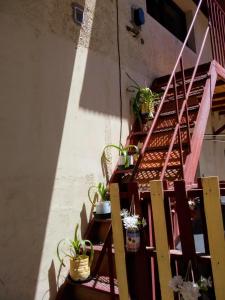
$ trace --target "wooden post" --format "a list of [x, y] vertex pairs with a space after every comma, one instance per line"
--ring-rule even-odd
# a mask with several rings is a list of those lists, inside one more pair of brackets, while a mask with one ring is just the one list
[[224, 273], [225, 275], [225, 247], [224, 232], [221, 207], [221, 202], [218, 177], [209, 177], [207, 178], [202, 178], [202, 182], [204, 199], [204, 207], [208, 234], [209, 246], [210, 251], [212, 268], [216, 299], [219, 300], [224, 300], [225, 294]]
[[194, 272], [194, 276], [195, 280], [197, 280], [199, 276], [198, 277], [197, 266], [196, 255], [193, 231], [192, 230], [192, 226], [190, 212], [184, 180], [174, 181], [174, 186], [176, 201], [176, 208], [177, 212], [180, 235], [181, 246], [183, 255], [183, 260], [185, 264], [186, 269], [190, 260], [192, 261], [192, 267]]
[[128, 300], [129, 298], [126, 267], [125, 255], [124, 244], [123, 231], [121, 218], [120, 213], [120, 208], [119, 189], [118, 184], [114, 183], [113, 183], [111, 184], [110, 185], [110, 192], [111, 206], [112, 224], [113, 238], [115, 253], [115, 259], [117, 279], [118, 283], [120, 300]]
[[153, 216], [155, 236], [156, 249], [159, 275], [161, 294], [161, 300], [173, 300], [174, 298], [172, 289], [168, 285], [172, 277], [170, 265], [170, 258], [168, 242], [166, 226], [165, 212], [164, 205], [164, 201], [163, 186], [162, 181], [155, 180], [150, 182], [151, 198]]

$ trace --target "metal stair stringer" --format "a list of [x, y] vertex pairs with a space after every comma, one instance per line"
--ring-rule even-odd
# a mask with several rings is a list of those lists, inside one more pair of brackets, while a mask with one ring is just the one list
[[187, 156], [184, 168], [184, 178], [187, 184], [193, 183], [195, 176], [200, 156], [202, 146], [205, 132], [210, 111], [214, 92], [215, 90], [216, 84], [218, 77], [220, 77], [225, 80], [225, 69], [219, 65], [216, 61], [212, 61], [210, 67], [208, 74], [208, 78], [205, 85], [199, 110], [192, 136], [191, 141], [191, 151]]

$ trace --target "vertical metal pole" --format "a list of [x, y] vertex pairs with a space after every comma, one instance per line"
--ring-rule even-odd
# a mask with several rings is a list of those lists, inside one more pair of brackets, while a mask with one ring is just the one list
[[[187, 134], [189, 149], [189, 154], [191, 151], [191, 144], [190, 127], [189, 118], [188, 109], [188, 105], [186, 101], [185, 110], [185, 115], [187, 127]], [[181, 56], [180, 62], [180, 66], [182, 75], [182, 79], [184, 94], [184, 99], [186, 99], [186, 87], [185, 76], [183, 64], [183, 59]]]
[[224, 15], [222, 12], [222, 11], [219, 12], [220, 20], [221, 35], [222, 49], [223, 65], [224, 68], [225, 66], [225, 30]]
[[208, 0], [209, 13], [210, 17], [211, 24], [212, 40], [213, 42], [214, 56], [213, 58], [216, 60], [218, 60], [218, 55], [217, 46], [216, 35], [215, 22], [213, 17], [212, 0]]
[[212, 18], [214, 33], [215, 43], [215, 47], [217, 55], [216, 59], [220, 64], [221, 62], [221, 56], [219, 46], [219, 45], [218, 28], [216, 19], [215, 4], [213, 1], [211, 7], [212, 14]]
[[212, 56], [214, 60], [215, 58], [215, 48], [213, 36], [214, 33], [213, 32], [212, 24], [211, 15], [211, 0], [207, 0], [208, 16], [209, 25], [210, 29], [210, 37], [212, 52]]
[[184, 169], [183, 165], [184, 161], [183, 160], [183, 156], [182, 143], [181, 132], [179, 120], [179, 107], [177, 94], [176, 79], [176, 75], [174, 74], [173, 82], [174, 90], [174, 96], [176, 104], [176, 112], [177, 122], [179, 127], [178, 128], [178, 139], [179, 151], [180, 157], [181, 171], [181, 175], [183, 179], [184, 177]]
[[220, 9], [216, 3], [214, 4], [215, 6], [216, 19], [217, 27], [218, 41], [219, 45], [217, 46], [219, 46], [220, 54], [220, 64], [223, 65], [224, 65], [223, 50], [222, 35], [221, 31], [220, 14]]

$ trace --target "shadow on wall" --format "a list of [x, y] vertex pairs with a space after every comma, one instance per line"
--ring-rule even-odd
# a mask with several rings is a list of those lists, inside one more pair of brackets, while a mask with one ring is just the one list
[[[84, 80], [79, 106], [81, 108], [110, 116], [120, 117], [120, 106], [122, 105], [123, 118], [130, 119], [129, 106], [129, 100], [127, 100], [126, 84], [127, 78], [122, 69], [121, 78], [122, 104], [120, 101], [119, 84], [120, 86], [117, 40], [117, 18], [116, 1], [108, 1], [96, 0], [92, 3], [95, 3], [94, 18], [89, 43], [89, 51], [87, 56]], [[123, 54], [122, 44], [120, 47], [121, 62], [123, 62]], [[122, 39], [120, 32], [120, 45]], [[121, 12], [119, 12], [119, 18], [121, 18]], [[122, 7], [123, 3], [119, 5]]]
[[[74, 35], [73, 39], [68, 38], [63, 25], [75, 26], [71, 19], [71, 1], [62, 1], [69, 15], [58, 6], [54, 12], [59, 20], [58, 24], [56, 19], [48, 24], [49, 19], [53, 18], [53, 14], [46, 20], [46, 11], [42, 7], [47, 1], [28, 2], [23, 0], [17, 4], [9, 1], [0, 4], [0, 38], [1, 47], [0, 52], [1, 77], [0, 82], [1, 99], [0, 120], [1, 155], [0, 160], [0, 255], [1, 259], [0, 276], [0, 299], [9, 300], [19, 299], [28, 300], [34, 299], [43, 247], [56, 170], [73, 70], [76, 46], [78, 41], [79, 33]], [[49, 269], [50, 291], [52, 295], [56, 292], [54, 264]]]

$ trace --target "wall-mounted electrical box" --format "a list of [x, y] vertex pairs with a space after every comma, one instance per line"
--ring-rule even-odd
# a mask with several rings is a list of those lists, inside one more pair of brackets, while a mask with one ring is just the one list
[[133, 8], [133, 21], [136, 26], [141, 26], [145, 24], [145, 17], [144, 12], [142, 8]]

